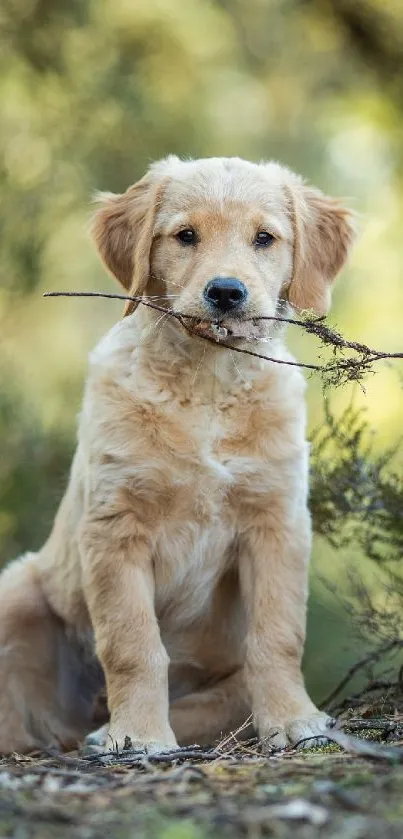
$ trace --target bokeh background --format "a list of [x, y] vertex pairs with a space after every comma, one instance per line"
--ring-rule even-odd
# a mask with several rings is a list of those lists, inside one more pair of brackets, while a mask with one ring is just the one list
[[[94, 189], [122, 190], [137, 179], [151, 161], [172, 152], [183, 156], [240, 155], [254, 160], [276, 158], [292, 167], [323, 189], [344, 198], [361, 215], [361, 237], [335, 291], [331, 320], [347, 336], [391, 352], [403, 349], [402, 321], [403, 301], [403, 5], [400, 0], [87, 0], [2, 0], [0, 11], [0, 348], [0, 564], [28, 548], [39, 547], [49, 528], [66, 482], [74, 441], [88, 351], [120, 314], [121, 306], [113, 301], [44, 300], [44, 290], [113, 290], [113, 284], [100, 265], [87, 233]], [[377, 578], [356, 551], [333, 552], [318, 540], [315, 546], [306, 672], [317, 699], [324, 695], [357, 653], [357, 643], [347, 615], [319, 579], [322, 575], [344, 587], [349, 567], [358, 566], [376, 590]], [[366, 410], [379, 448], [396, 441], [401, 433], [403, 397], [398, 370], [383, 366], [367, 379], [365, 389], [348, 387], [327, 396], [336, 414], [352, 398]], [[321, 424], [323, 397], [320, 380], [308, 383], [311, 425]], [[290, 333], [290, 342], [301, 359], [315, 358], [316, 344]]]

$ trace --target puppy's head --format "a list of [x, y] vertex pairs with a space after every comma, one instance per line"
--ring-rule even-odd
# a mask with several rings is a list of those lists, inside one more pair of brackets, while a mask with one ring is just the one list
[[[158, 291], [158, 304], [164, 304], [204, 324], [222, 322], [234, 337], [247, 335], [246, 325], [254, 318], [276, 315], [280, 301], [288, 301], [296, 310], [308, 310], [320, 315], [328, 313], [332, 282], [345, 262], [353, 236], [351, 214], [335, 201], [303, 183], [297, 175], [276, 163], [253, 164], [236, 158], [216, 158], [194, 161], [181, 161], [174, 156], [153, 165], [145, 177], [123, 194], [101, 196], [105, 206], [95, 215], [94, 237], [101, 255], [107, 267], [133, 296]], [[125, 313], [132, 312], [136, 304], [129, 304]]]

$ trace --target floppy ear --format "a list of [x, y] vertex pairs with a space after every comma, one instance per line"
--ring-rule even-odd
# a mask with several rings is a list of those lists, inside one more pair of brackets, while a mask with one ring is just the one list
[[350, 246], [355, 236], [355, 230], [352, 213], [340, 205], [336, 200], [326, 196], [318, 190], [301, 184], [286, 187], [290, 197], [293, 220], [294, 242], [293, 275], [287, 291], [288, 300], [295, 309], [310, 310], [321, 316], [327, 314], [331, 300], [331, 285], [347, 258]]
[[[123, 194], [100, 193], [95, 199], [103, 203], [103, 207], [95, 215], [92, 228], [92, 234], [101, 257], [107, 268], [131, 295], [140, 296], [144, 293], [150, 274], [150, 255], [153, 238], [156, 211], [161, 197], [161, 184], [154, 181], [147, 175]], [[129, 314], [137, 308], [138, 302], [128, 301], [124, 314]]]

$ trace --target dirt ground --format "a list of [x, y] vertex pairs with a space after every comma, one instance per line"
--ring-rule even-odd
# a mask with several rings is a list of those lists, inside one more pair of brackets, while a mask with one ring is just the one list
[[243, 745], [229, 739], [214, 750], [187, 749], [176, 754], [149, 758], [129, 751], [116, 755], [81, 758], [75, 753], [64, 755], [54, 753], [14, 756], [0, 760], [0, 839], [124, 839], [206, 839], [210, 837], [292, 837], [296, 839], [400, 839], [403, 835], [403, 722], [395, 719], [360, 720], [356, 717], [348, 725], [348, 734], [337, 734], [342, 746], [334, 744], [301, 751], [294, 750], [271, 756], [261, 755], [259, 746], [252, 741]]

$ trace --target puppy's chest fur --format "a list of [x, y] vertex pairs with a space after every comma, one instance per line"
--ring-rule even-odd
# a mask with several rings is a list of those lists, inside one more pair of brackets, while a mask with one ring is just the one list
[[199, 406], [198, 410], [191, 411], [191, 421], [186, 422], [186, 434], [183, 438], [184, 446], [166, 457], [166, 476], [170, 482], [167, 495], [161, 504], [169, 497], [169, 510], [160, 525], [155, 550], [155, 570], [157, 594], [157, 608], [166, 613], [166, 605], [180, 612], [182, 617], [204, 611], [211, 594], [219, 579], [233, 562], [236, 555], [238, 495], [243, 486], [261, 485], [264, 481], [262, 464], [254, 457], [236, 454], [233, 448], [237, 424], [216, 411]]
[[119, 448], [127, 453], [124, 471], [124, 484], [120, 488], [120, 499], [152, 530], [154, 547], [153, 560], [155, 577], [157, 614], [164, 615], [167, 623], [182, 621], [206, 612], [217, 584], [236, 559], [238, 537], [244, 522], [250, 523], [252, 511], [266, 508], [273, 493], [284, 490], [285, 462], [300, 455], [300, 447], [295, 445], [292, 428], [281, 403], [268, 399], [264, 388], [252, 390], [241, 385], [230, 393], [217, 394], [214, 403], [195, 399], [187, 400], [159, 394], [134, 394], [122, 404], [122, 421], [119, 425]]
[[209, 526], [219, 519], [222, 527], [233, 524], [244, 504], [251, 503], [276, 488], [279, 472], [284, 478], [284, 464], [296, 451], [291, 439], [292, 433], [285, 411], [255, 394], [241, 390], [224, 396], [211, 405], [194, 400], [188, 404], [173, 400], [136, 400], [133, 405], [130, 439], [125, 440], [125, 448], [128, 453], [126, 485], [138, 502], [146, 495], [149, 504], [155, 508], [156, 522], [163, 518], [166, 527], [179, 521], [191, 520], [194, 525]]

